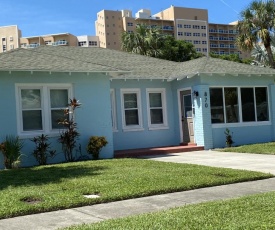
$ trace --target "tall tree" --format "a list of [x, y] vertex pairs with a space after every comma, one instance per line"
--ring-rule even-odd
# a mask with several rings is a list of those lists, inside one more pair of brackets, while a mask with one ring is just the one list
[[[261, 65], [266, 66], [270, 66], [269, 61], [269, 60], [267, 52], [265, 48], [262, 44], [256, 44], [252, 50], [251, 52], [251, 56], [254, 58], [255, 62]], [[274, 60], [275, 50], [275, 38], [274, 34], [271, 38], [271, 49], [273, 54], [273, 58]]]
[[241, 12], [241, 21], [238, 22], [237, 27], [239, 34], [236, 40], [236, 43], [241, 50], [247, 51], [251, 51], [257, 43], [262, 43], [265, 47], [270, 65], [273, 68], [275, 68], [275, 64], [272, 53], [271, 46], [271, 37], [274, 33], [275, 25], [275, 0], [265, 0], [267, 1], [259, 0], [253, 0], [248, 7]]
[[161, 51], [158, 53], [161, 55], [157, 56], [162, 59], [179, 62], [182, 62], [197, 58], [203, 56], [201, 53], [197, 53], [192, 43], [187, 42], [182, 40], [177, 40], [172, 36], [166, 36], [165, 39], [163, 46], [161, 47]]
[[122, 49], [128, 52], [131, 52], [143, 55], [152, 56], [157, 56], [160, 48], [163, 44], [164, 40], [162, 35], [160, 34], [160, 30], [156, 27], [151, 27], [146, 25], [140, 24], [141, 25], [137, 25], [136, 30], [135, 32], [130, 33], [126, 31], [122, 33]]
[[122, 34], [122, 50], [143, 55], [174, 61], [180, 62], [190, 60], [201, 56], [203, 55], [198, 54], [194, 48], [193, 44], [180, 40], [176, 40], [173, 36], [167, 35], [162, 34], [160, 29], [157, 27], [151, 27], [147, 25], [137, 25], [136, 30], [134, 33], [124, 32]]

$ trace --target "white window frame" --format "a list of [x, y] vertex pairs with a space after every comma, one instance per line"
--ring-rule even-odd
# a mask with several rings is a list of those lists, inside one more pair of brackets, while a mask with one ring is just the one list
[[[239, 122], [231, 123], [226, 123], [226, 115], [225, 106], [224, 109], [224, 123], [218, 123], [212, 124], [212, 128], [218, 128], [235, 127], [239, 127], [256, 126], [271, 125], [271, 109], [269, 87], [267, 86], [262, 86], [258, 85], [256, 86], [211, 86], [209, 90], [215, 88], [221, 88], [224, 96], [224, 88], [237, 88], [238, 95], [239, 115]], [[253, 88], [254, 96], [254, 103], [255, 101], [254, 108], [256, 105], [256, 101], [255, 88], [266, 88], [267, 90], [267, 94], [268, 110], [269, 120], [267, 121], [257, 121], [256, 111], [256, 107], [255, 110], [255, 121], [247, 122], [243, 122], [243, 118], [241, 100], [241, 88]], [[225, 105], [225, 99], [223, 95], [223, 105]], [[211, 110], [211, 105], [210, 108]]]
[[[60, 130], [54, 129], [52, 129], [51, 118], [50, 92], [50, 90], [55, 89], [64, 89], [68, 90], [68, 99], [73, 98], [72, 91], [72, 85], [70, 84], [15, 84], [16, 103], [17, 123], [17, 128], [18, 136], [22, 138], [28, 138], [43, 134], [45, 134], [51, 136], [56, 136], [60, 134]], [[42, 123], [42, 130], [24, 131], [23, 130], [22, 104], [21, 103], [21, 90], [24, 89], [40, 89], [41, 95], [41, 101]]]
[[[121, 89], [121, 105], [122, 123], [122, 127], [123, 131], [140, 131], [144, 130], [143, 125], [142, 113], [141, 102], [141, 94], [140, 89], [136, 88], [130, 88], [126, 89]], [[137, 94], [137, 105], [139, 124], [137, 125], [126, 125], [125, 113], [124, 102], [124, 94], [128, 94], [126, 93], [133, 93]]]
[[113, 132], [117, 132], [118, 131], [117, 128], [117, 121], [116, 110], [115, 91], [114, 89], [110, 89], [110, 93], [111, 107], [112, 122], [112, 126]]
[[[164, 88], [148, 88], [146, 89], [147, 103], [147, 112], [148, 124], [149, 130], [167, 129], [169, 129], [167, 119], [167, 111], [166, 94], [166, 89]], [[160, 93], [161, 95], [162, 104], [163, 120], [163, 124], [152, 124], [151, 122], [150, 103], [149, 94], [151, 93]]]

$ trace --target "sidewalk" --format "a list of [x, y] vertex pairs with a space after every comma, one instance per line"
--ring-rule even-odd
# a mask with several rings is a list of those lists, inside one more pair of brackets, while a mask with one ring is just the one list
[[[181, 192], [153, 196], [128, 200], [95, 205], [51, 212], [24, 216], [0, 220], [0, 229], [11, 230], [51, 230], [84, 223], [93, 223], [109, 219], [123, 217], [162, 210], [192, 204], [210, 201], [234, 198], [254, 194], [272, 191], [275, 191], [275, 178], [270, 179], [240, 183], [199, 189]], [[152, 156], [144, 157], [153, 160], [181, 163], [188, 163], [206, 165], [220, 167], [242, 169], [251, 170], [271, 173], [275, 175], [275, 156], [269, 155], [248, 154], [228, 153], [223, 153], [212, 151], [197, 151], [197, 152], [169, 154], [168, 155]]]

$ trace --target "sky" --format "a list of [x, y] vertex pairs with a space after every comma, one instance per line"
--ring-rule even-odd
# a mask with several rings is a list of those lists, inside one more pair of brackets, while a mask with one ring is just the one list
[[104, 9], [107, 10], [120, 10], [125, 9], [132, 10], [133, 16], [139, 9], [150, 9], [152, 14], [152, 15], [170, 7], [172, 5], [181, 7], [207, 9], [210, 23], [217, 23], [226, 24], [240, 19], [240, 11], [247, 7], [252, 0], [165, 0], [102, 0], [98, 1], [94, 0], [83, 0], [79, 1], [75, 0], [48, 0], [44, 1], [34, 0], [0, 0], [0, 26], [17, 25], [22, 32], [23, 37], [60, 33], [68, 32], [77, 36], [84, 35], [95, 35], [95, 21], [98, 12]]

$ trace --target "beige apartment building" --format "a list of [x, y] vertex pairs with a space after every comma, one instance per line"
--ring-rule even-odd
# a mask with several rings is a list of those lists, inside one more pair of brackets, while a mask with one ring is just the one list
[[3, 52], [18, 48], [33, 48], [37, 47], [41, 45], [62, 46], [70, 46], [93, 47], [99, 47], [99, 40], [98, 36], [90, 36], [86, 35], [78, 36], [68, 33], [51, 34], [47, 35], [42, 35], [27, 37], [22, 37], [21, 29], [19, 30], [17, 25], [12, 25], [10, 26], [4, 26], [0, 27], [0, 53]]
[[78, 44], [78, 42], [77, 37], [69, 33], [61, 33], [59, 34], [54, 34], [37, 36], [29, 37], [24, 37], [20, 38], [20, 47], [23, 48], [34, 48], [41, 45], [50, 45], [55, 46], [59, 45], [68, 46], [77, 46]]
[[17, 25], [12, 25], [10, 26], [4, 26], [0, 27], [0, 43], [1, 41], [0, 48], [0, 53], [3, 52], [9, 51], [10, 50], [15, 49], [19, 47], [19, 40], [21, 36], [21, 30], [19, 30]]
[[156, 14], [152, 15], [150, 10], [146, 9], [139, 10], [133, 17], [132, 11], [128, 10], [117, 11], [105, 10], [98, 12], [95, 24], [96, 34], [99, 38], [99, 46], [104, 48], [117, 49], [115, 50], [121, 49], [121, 34], [123, 31], [134, 32], [137, 24], [145, 24], [153, 27], [157, 26], [161, 29], [163, 33], [170, 34], [179, 40], [184, 40], [193, 44], [197, 51], [202, 53], [208, 57], [210, 51], [219, 54], [240, 54], [241, 57], [247, 57], [247, 54], [244, 54], [236, 48], [235, 41], [237, 33], [234, 24], [224, 24], [208, 23], [208, 10], [204, 9], [187, 8], [171, 6], [170, 7]]

